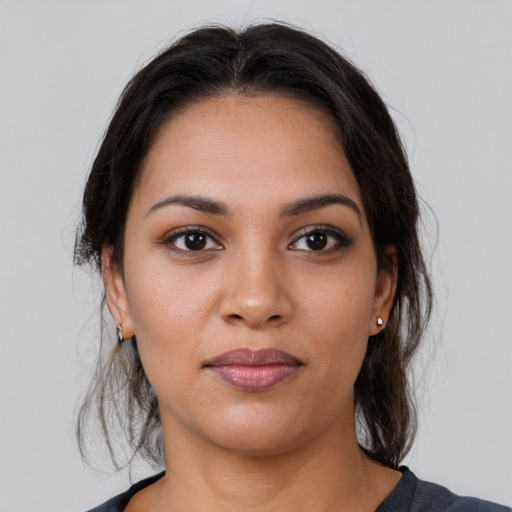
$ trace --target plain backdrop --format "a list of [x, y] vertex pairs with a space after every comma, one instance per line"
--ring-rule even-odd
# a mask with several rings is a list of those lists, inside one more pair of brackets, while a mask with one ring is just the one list
[[[512, 96], [512, 2], [505, 0], [343, 0], [165, 1], [120, 0], [56, 1], [0, 0], [0, 429], [0, 511], [83, 511], [129, 486], [128, 473], [111, 476], [84, 467], [73, 436], [78, 399], [89, 378], [97, 344], [98, 287], [86, 272], [72, 268], [73, 231], [79, 214], [80, 195], [89, 166], [120, 91], [132, 74], [174, 36], [207, 20], [239, 25], [262, 18], [285, 20], [318, 33], [337, 46], [367, 73], [389, 104], [406, 144], [419, 192], [436, 214], [437, 221], [426, 207], [425, 242], [430, 251], [437, 296], [434, 320], [415, 372], [420, 393], [421, 427], [415, 447], [405, 462], [422, 478], [444, 484], [455, 492], [512, 504]], [[141, 466], [135, 472], [136, 479], [152, 471]]]

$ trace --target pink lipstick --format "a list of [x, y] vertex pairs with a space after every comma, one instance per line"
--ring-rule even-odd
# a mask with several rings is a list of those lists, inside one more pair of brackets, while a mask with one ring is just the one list
[[287, 353], [276, 349], [262, 349], [258, 350], [244, 349], [238, 349], [224, 353], [208, 362], [203, 366], [229, 384], [245, 391], [264, 391], [273, 387], [292, 376], [304, 363]]

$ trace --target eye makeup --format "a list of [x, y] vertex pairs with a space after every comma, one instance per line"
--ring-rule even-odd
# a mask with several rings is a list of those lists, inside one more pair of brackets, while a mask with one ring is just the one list
[[[319, 255], [330, 254], [351, 246], [354, 240], [341, 230], [332, 226], [319, 225], [315, 226], [309, 226], [301, 230], [299, 236], [296, 236], [292, 243], [288, 245], [288, 249], [296, 251], [312, 252]], [[188, 226], [174, 230], [162, 239], [159, 244], [168, 247], [170, 251], [188, 256], [192, 256], [195, 254], [222, 250], [223, 246], [218, 242], [215, 235], [209, 230], [201, 226]]]

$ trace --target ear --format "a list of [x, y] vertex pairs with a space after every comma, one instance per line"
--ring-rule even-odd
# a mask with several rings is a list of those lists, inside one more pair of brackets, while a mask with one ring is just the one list
[[112, 249], [108, 248], [102, 250], [102, 273], [109, 309], [116, 325], [122, 324], [123, 330], [123, 335], [125, 339], [131, 338], [135, 334], [131, 317], [128, 300], [126, 292], [125, 285], [121, 272], [113, 262], [112, 257]]
[[[397, 260], [397, 253], [395, 245], [389, 244], [383, 248], [391, 264], [391, 268], [387, 267], [378, 271], [375, 290], [373, 312], [370, 324], [369, 335], [371, 336], [380, 332], [384, 327], [388, 320], [393, 303], [396, 290], [398, 273]], [[377, 318], [381, 317], [385, 325], [377, 325]]]

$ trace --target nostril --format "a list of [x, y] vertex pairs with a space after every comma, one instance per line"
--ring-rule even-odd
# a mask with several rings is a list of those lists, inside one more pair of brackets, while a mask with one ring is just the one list
[[[239, 314], [233, 314], [229, 317], [235, 320], [243, 320], [244, 318], [244, 316]], [[277, 314], [269, 317], [267, 320], [268, 321], [278, 320], [281, 319], [281, 315]]]

